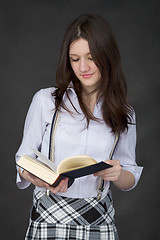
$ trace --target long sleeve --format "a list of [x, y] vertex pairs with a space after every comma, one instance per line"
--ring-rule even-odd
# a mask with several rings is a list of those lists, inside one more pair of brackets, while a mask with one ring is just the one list
[[[26, 118], [24, 128], [23, 137], [22, 142], [18, 151], [16, 154], [16, 161], [18, 160], [20, 156], [24, 154], [27, 155], [33, 155], [32, 147], [33, 148], [39, 149], [41, 144], [43, 135], [45, 128], [45, 121], [41, 120], [44, 119], [42, 107], [43, 104], [41, 95], [42, 91], [41, 89], [40, 91], [36, 93], [32, 100], [32, 102], [29, 108]], [[17, 171], [17, 186], [22, 189], [27, 187], [31, 184], [30, 183], [23, 179], [21, 177]]]
[[133, 189], [137, 184], [141, 175], [141, 173], [143, 169], [143, 167], [137, 166], [135, 159], [136, 158], [135, 154], [136, 144], [136, 129], [135, 112], [133, 115], [133, 124], [129, 124], [128, 128], [128, 132], [125, 132], [121, 134], [117, 149], [114, 155], [114, 158], [120, 160], [120, 163], [123, 169], [129, 171], [133, 174], [135, 178], [135, 182], [134, 186], [130, 189], [127, 190], [129, 190]]

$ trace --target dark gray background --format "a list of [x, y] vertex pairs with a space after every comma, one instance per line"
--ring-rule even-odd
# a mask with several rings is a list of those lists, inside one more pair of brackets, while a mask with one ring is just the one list
[[16, 188], [15, 181], [16, 172], [15, 170], [14, 155], [20, 145], [25, 117], [30, 103], [34, 93], [39, 89], [48, 87], [53, 85], [55, 81], [55, 74], [62, 41], [66, 27], [74, 18], [83, 13], [98, 13], [108, 20], [118, 41], [122, 58], [122, 64], [127, 79], [128, 87], [128, 94], [130, 102], [136, 111], [137, 117], [137, 163], [144, 166], [143, 174], [137, 187], [133, 190], [129, 192], [123, 192], [117, 189], [113, 188], [113, 194], [116, 211], [116, 220], [120, 238], [124, 240], [160, 240], [159, 233], [160, 186], [159, 176], [160, 170], [159, 148], [160, 144], [159, 123], [160, 119], [159, 108], [160, 83], [159, 76], [159, 43], [160, 39], [159, 30], [159, 1], [139, 0], [124, 0], [120, 1], [106, 0], [95, 0], [91, 1], [83, 0], [78, 1], [72, 0], [56, 0], [52, 1], [46, 0], [23, 0], [19, 1], [11, 0], [6, 1], [0, 0], [0, 6], [1, 29], [0, 34], [0, 79], [1, 127], [0, 131], [1, 135], [1, 172], [0, 176], [1, 180], [1, 214], [0, 235], [4, 239], [13, 239], [20, 240], [24, 239], [24, 235], [27, 227], [32, 197], [32, 186], [26, 190], [20, 190]]

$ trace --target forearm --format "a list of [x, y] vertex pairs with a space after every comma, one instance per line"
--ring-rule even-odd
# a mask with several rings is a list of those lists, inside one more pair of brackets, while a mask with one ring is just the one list
[[24, 170], [22, 173], [19, 167], [19, 173], [23, 179], [24, 178], [27, 181], [38, 187], [42, 188], [46, 188], [47, 189], [55, 194], [59, 192], [66, 192], [68, 187], [68, 178], [65, 179], [61, 181], [57, 187], [53, 187], [49, 185], [43, 181], [31, 174]]
[[133, 174], [131, 172], [121, 169], [121, 172], [117, 180], [113, 181], [114, 185], [120, 189], [126, 190], [132, 188], [134, 186], [135, 182], [135, 178]]
[[112, 165], [112, 167], [98, 172], [94, 174], [94, 176], [98, 176], [103, 178], [104, 180], [108, 181], [112, 181], [115, 185], [116, 186], [121, 189], [125, 190], [129, 189], [133, 187], [135, 183], [135, 179], [134, 175], [130, 172], [122, 169], [121, 165], [119, 160], [109, 160], [105, 161], [105, 162]]
[[47, 184], [41, 180], [31, 174], [25, 170], [21, 172], [20, 167], [19, 169], [19, 173], [23, 179], [24, 179], [29, 182], [38, 187], [39, 187], [45, 188], [49, 185]]

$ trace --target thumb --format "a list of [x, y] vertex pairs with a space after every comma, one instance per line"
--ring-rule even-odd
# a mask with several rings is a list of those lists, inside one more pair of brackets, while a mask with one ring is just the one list
[[113, 165], [112, 162], [112, 160], [105, 160], [104, 162], [108, 164]]

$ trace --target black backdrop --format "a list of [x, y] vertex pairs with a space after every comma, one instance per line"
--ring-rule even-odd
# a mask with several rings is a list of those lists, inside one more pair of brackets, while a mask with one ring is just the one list
[[0, 126], [1, 140], [1, 169], [0, 173], [1, 183], [1, 215], [0, 234], [3, 239], [10, 239], [23, 240], [28, 222], [29, 213], [32, 197], [32, 187], [25, 190], [20, 190], [16, 187], [15, 182], [16, 171], [15, 170], [14, 155], [20, 144], [22, 135], [24, 120], [33, 94], [39, 89], [48, 87], [53, 85], [55, 81], [55, 74], [63, 36], [67, 25], [77, 16], [83, 13], [98, 13], [108, 20], [118, 41], [122, 58], [122, 62], [128, 85], [129, 100], [136, 111], [137, 117], [137, 163], [144, 166], [143, 174], [137, 187], [133, 190], [129, 192], [123, 192], [113, 187], [113, 194], [115, 205], [117, 226], [119, 231], [120, 239], [127, 240], [156, 240], [160, 239], [159, 235], [160, 185], [159, 176], [160, 161], [158, 151], [160, 144], [159, 123], [160, 119], [159, 108], [160, 83], [159, 76], [159, 18], [159, 1], [139, 0], [123, 1], [99, 0], [82, 0], [78, 1], [72, 0], [18, 0], [0, 0], [0, 24], [1, 28], [0, 35], [0, 84], [1, 122]]

